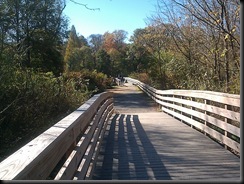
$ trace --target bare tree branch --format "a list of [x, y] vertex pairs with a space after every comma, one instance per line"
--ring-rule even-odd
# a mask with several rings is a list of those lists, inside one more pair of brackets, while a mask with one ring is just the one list
[[86, 9], [95, 11], [96, 10], [100, 10], [100, 8], [89, 8], [87, 5], [87, 4], [80, 3], [73, 0], [69, 0], [74, 3], [85, 7]]

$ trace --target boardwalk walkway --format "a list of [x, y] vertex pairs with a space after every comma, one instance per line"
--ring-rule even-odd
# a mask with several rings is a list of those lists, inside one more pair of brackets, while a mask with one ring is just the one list
[[219, 180], [225, 181], [230, 180], [240, 180], [240, 159], [204, 135], [166, 114], [162, 112], [157, 112], [157, 106], [149, 98], [130, 83], [126, 83], [125, 86], [119, 87], [113, 91], [115, 94], [115, 113], [111, 118], [108, 124], [98, 158], [95, 171], [92, 179], [95, 180]]

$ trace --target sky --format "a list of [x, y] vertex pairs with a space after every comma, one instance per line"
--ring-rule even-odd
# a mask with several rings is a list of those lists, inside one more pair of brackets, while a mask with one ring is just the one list
[[128, 39], [132, 35], [134, 30], [138, 28], [144, 28], [147, 26], [146, 22], [147, 18], [154, 14], [156, 10], [155, 5], [157, 4], [157, 0], [74, 0], [79, 3], [86, 4], [90, 8], [98, 8], [101, 10], [91, 10], [87, 9], [83, 6], [78, 5], [74, 3], [69, 0], [66, 0], [66, 8], [64, 9], [64, 13], [70, 20], [69, 29], [73, 24], [75, 27], [78, 35], [82, 35], [86, 38], [92, 34], [103, 34], [107, 31], [111, 33], [116, 30], [123, 30], [128, 32]]

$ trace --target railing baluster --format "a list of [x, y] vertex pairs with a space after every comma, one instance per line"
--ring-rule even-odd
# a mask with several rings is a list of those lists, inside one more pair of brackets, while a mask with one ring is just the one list
[[[228, 131], [224, 130], [224, 136], [227, 137], [227, 132]], [[227, 110], [228, 109], [228, 105], [226, 103], [225, 105], [225, 109]], [[228, 119], [229, 118], [225, 117], [225, 122], [228, 123]], [[225, 143], [224, 147], [225, 145], [225, 149], [228, 149], [228, 147]]]
[[[204, 99], [204, 103], [205, 105], [209, 104], [209, 100]], [[208, 126], [207, 121], [205, 118], [204, 123], [206, 127]], [[204, 114], [207, 115], [208, 115], [208, 114], [207, 110], [204, 110]], [[207, 135], [207, 134], [204, 130], [204, 134]]]

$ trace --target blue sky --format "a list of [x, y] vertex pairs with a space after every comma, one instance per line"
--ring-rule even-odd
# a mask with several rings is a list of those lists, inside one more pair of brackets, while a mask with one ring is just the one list
[[70, 27], [74, 25], [78, 34], [83, 36], [87, 38], [90, 34], [103, 34], [107, 31], [111, 33], [115, 30], [121, 29], [128, 32], [128, 38], [132, 35], [134, 30], [138, 28], [142, 28], [146, 27], [145, 19], [153, 14], [154, 14], [156, 9], [155, 6], [157, 4], [157, 0], [74, 0], [80, 3], [85, 4], [90, 8], [100, 8], [100, 10], [89, 10], [82, 6], [75, 4], [69, 0], [66, 0], [66, 7], [63, 13], [70, 19]]

